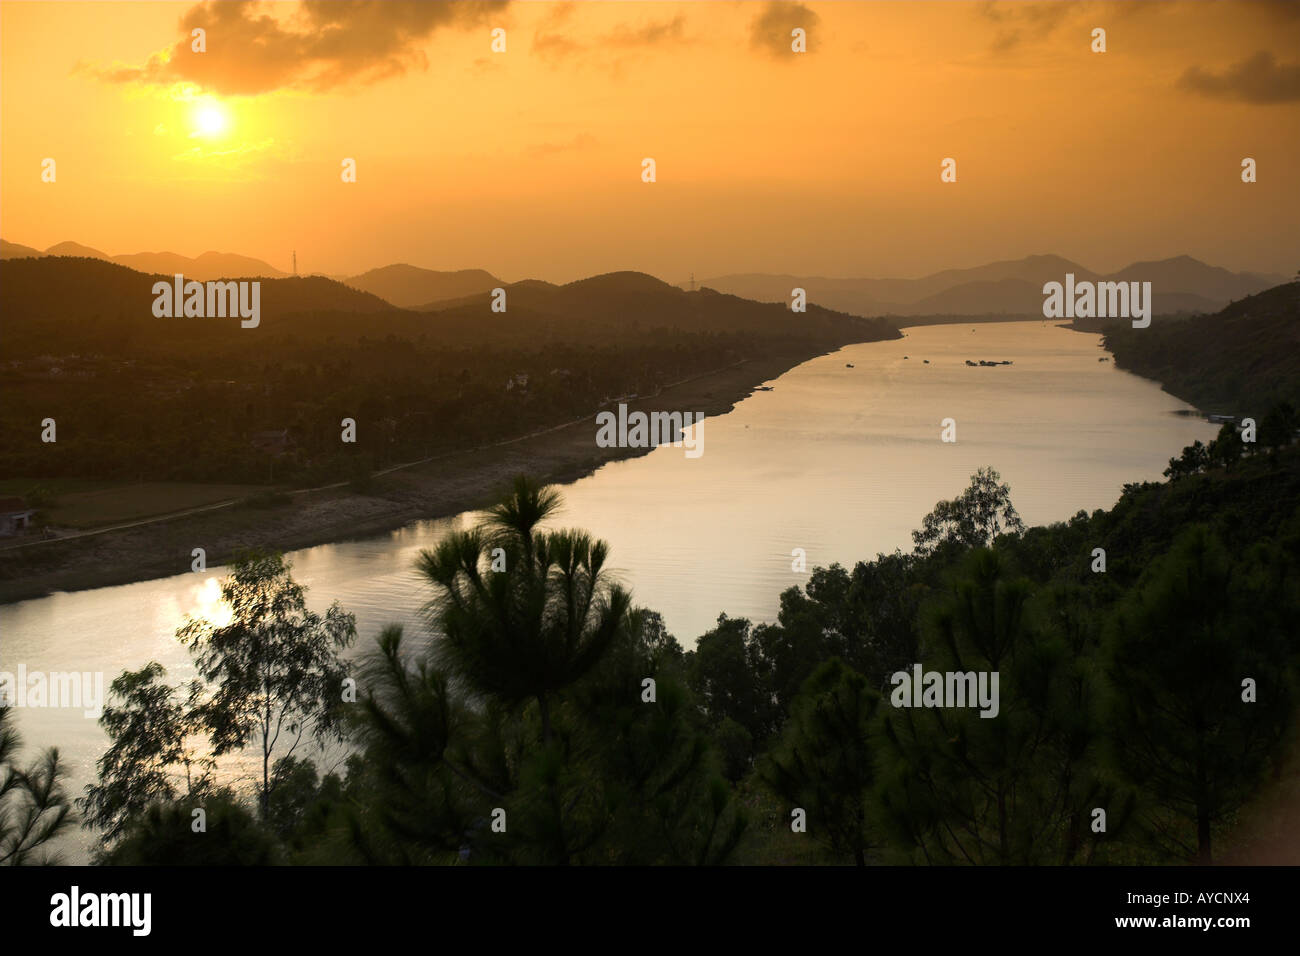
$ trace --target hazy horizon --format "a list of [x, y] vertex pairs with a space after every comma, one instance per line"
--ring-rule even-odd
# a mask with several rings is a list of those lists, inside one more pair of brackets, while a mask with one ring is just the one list
[[[0, 149], [6, 239], [43, 248], [69, 239], [116, 255], [163, 248], [189, 257], [215, 249], [258, 258], [287, 273], [295, 249], [300, 271], [352, 275], [399, 261], [442, 270], [482, 268], [510, 278], [543, 277], [558, 282], [629, 268], [672, 281], [747, 272], [905, 278], [1037, 254], [1056, 254], [1101, 272], [1184, 254], [1235, 271], [1293, 274], [1300, 254], [1296, 108], [1300, 105], [1300, 7], [1294, 4], [954, 3], [646, 3], [630, 4], [263, 5], [26, 3], [0, 7], [5, 142]], [[807, 30], [807, 53], [790, 51], [791, 26]], [[1241, 182], [1242, 158], [1257, 160], [1258, 182]], [[940, 182], [940, 161], [957, 160], [957, 182]], [[190, 30], [206, 29], [206, 52], [191, 53]], [[357, 182], [341, 182], [342, 159], [357, 160]], [[656, 182], [640, 180], [644, 157], [656, 159]], [[45, 157], [57, 161], [57, 182], [40, 179]], [[1107, 30], [1106, 53], [1089, 49], [1097, 27]], [[493, 29], [506, 30], [506, 52], [491, 52]]]

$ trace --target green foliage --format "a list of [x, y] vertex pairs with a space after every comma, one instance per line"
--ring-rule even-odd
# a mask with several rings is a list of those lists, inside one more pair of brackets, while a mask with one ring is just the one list
[[872, 748], [875, 718], [880, 699], [864, 678], [835, 658], [822, 665], [806, 682], [779, 739], [760, 766], [759, 774], [767, 785], [792, 808], [803, 808], [808, 815], [810, 836], [828, 845], [834, 854], [851, 857], [858, 866], [865, 866], [868, 853], [876, 842], [868, 815], [873, 805], [870, 792], [876, 782]]
[[[434, 591], [428, 616], [433, 640], [416, 643], [389, 627], [358, 666], [363, 695], [347, 723], [355, 749], [345, 780], [282, 754], [262, 789], [264, 821], [252, 835], [233, 831], [240, 855], [251, 857], [262, 839], [275, 858], [304, 862], [435, 864], [667, 864], [865, 862], [1012, 864], [1093, 864], [1205, 859], [1275, 761], [1295, 704], [1294, 671], [1300, 649], [1291, 625], [1300, 610], [1300, 445], [1280, 440], [1268, 455], [1189, 447], [1168, 482], [1128, 485], [1115, 508], [1024, 531], [996, 474], [982, 469], [964, 495], [935, 509], [922, 530], [920, 553], [813, 570], [805, 587], [785, 591], [776, 623], [758, 625], [725, 615], [685, 654], [657, 614], [636, 607], [608, 576], [608, 548], [579, 532], [542, 530], [560, 506], [555, 490], [520, 481], [482, 524], [421, 555], [419, 567]], [[178, 823], [176, 727], [186, 712], [148, 667], [115, 683], [115, 741], [102, 782], [136, 780], [104, 806], [136, 793], [122, 835], [131, 855], [147, 856], [138, 834], [159, 832], [170, 854]], [[919, 663], [925, 671], [998, 674], [998, 716], [981, 718], [979, 707], [895, 707], [891, 675]], [[302, 623], [301, 593], [274, 561], [245, 571], [246, 598], [231, 628], [286, 635]], [[791, 833], [789, 810], [807, 811], [808, 833]], [[1256, 703], [1240, 699], [1244, 677], [1256, 680]], [[1105, 573], [1092, 567], [1096, 548], [1106, 551]]]
[[1209, 451], [1200, 440], [1195, 440], [1193, 444], [1184, 448], [1182, 454], [1179, 458], [1171, 458], [1168, 466], [1163, 473], [1165, 477], [1175, 480], [1192, 475], [1203, 473], [1210, 464]]
[[890, 744], [882, 802], [900, 846], [912, 845], [919, 858], [931, 863], [1018, 864], [1061, 861], [1062, 852], [1055, 840], [1067, 827], [1073, 809], [1071, 794], [1060, 785], [1073, 768], [1073, 761], [1059, 759], [1068, 746], [1060, 737], [1071, 714], [1053, 691], [1071, 662], [1033, 620], [1030, 610], [1031, 586], [995, 551], [977, 550], [967, 555], [946, 594], [930, 608], [921, 658], [929, 671], [981, 673], [998, 676], [998, 712], [990, 719], [973, 707], [889, 709], [884, 716], [884, 733]]
[[1126, 323], [1115, 323], [1106, 329], [1104, 344], [1114, 354], [1116, 365], [1161, 382], [1168, 391], [1202, 409], [1258, 418], [1275, 402], [1300, 403], [1300, 350], [1295, 348], [1294, 331], [1300, 316], [1300, 283], [1291, 282], [1235, 302], [1214, 315], [1198, 316], [1174, 322], [1156, 320], [1149, 328], [1133, 329]]
[[[104, 709], [99, 722], [112, 742], [98, 761], [98, 783], [87, 786], [85, 796], [78, 801], [85, 827], [98, 830], [105, 845], [117, 839], [128, 821], [155, 802], [174, 800], [178, 793], [178, 768], [184, 771], [184, 796], [197, 797], [206, 791], [215, 762], [210, 758], [193, 754], [186, 739], [201, 729], [196, 715], [177, 696], [178, 689], [161, 683], [166, 673], [161, 665], [153, 661], [137, 672], [123, 672], [110, 686], [110, 702]], [[200, 692], [197, 682], [190, 689], [192, 695]]]
[[538, 527], [560, 504], [554, 490], [521, 481], [480, 527], [448, 538], [437, 550], [420, 555], [419, 568], [435, 588], [430, 621], [442, 636], [434, 649], [407, 654], [400, 627], [386, 629], [363, 665], [364, 698], [357, 730], [365, 749], [359, 801], [348, 825], [353, 854], [362, 861], [413, 863], [720, 863], [732, 853], [745, 826], [681, 675], [682, 653], [658, 616], [632, 609], [626, 593], [607, 580], [605, 545], [577, 532], [545, 532]]
[[59, 865], [62, 859], [47, 845], [72, 825], [71, 806], [61, 785], [66, 771], [60, 761], [57, 749], [51, 748], [25, 768], [15, 763], [22, 745], [20, 736], [10, 723], [11, 708], [0, 706], [0, 865]]
[[[606, 567], [608, 546], [579, 531], [542, 532], [536, 528], [558, 508], [558, 494], [521, 477], [507, 497], [490, 511], [487, 526], [450, 535], [433, 550], [421, 552], [417, 569], [435, 587], [436, 597], [429, 607], [441, 630], [440, 655], [447, 667], [467, 681], [474, 690], [509, 706], [532, 698], [538, 702], [544, 740], [550, 740], [550, 696], [574, 683], [592, 668], [618, 636], [631, 605], [629, 594], [610, 580]], [[504, 571], [491, 570], [493, 563], [504, 560]]]
[[773, 673], [771, 661], [766, 659], [748, 620], [728, 617], [722, 613], [715, 628], [700, 637], [694, 651], [686, 654], [692, 687], [698, 696], [710, 725], [716, 727], [729, 719], [739, 725], [756, 745], [766, 741], [779, 725], [780, 713], [773, 695]]
[[1258, 439], [1259, 443], [1273, 450], [1290, 445], [1296, 440], [1297, 432], [1300, 428], [1300, 415], [1290, 401], [1283, 401], [1273, 405], [1260, 422]]
[[355, 638], [355, 618], [333, 603], [323, 617], [306, 609], [305, 589], [292, 580], [289, 567], [281, 555], [253, 552], [236, 559], [231, 576], [222, 583], [222, 595], [233, 620], [220, 626], [204, 620], [188, 620], [176, 636], [191, 649], [199, 672], [206, 684], [201, 695], [194, 695], [191, 714], [209, 735], [214, 757], [233, 752], [254, 741], [262, 753], [261, 814], [266, 819], [270, 794], [275, 784], [270, 774], [274, 755], [287, 746], [282, 755], [288, 757], [305, 737], [342, 740], [341, 716], [343, 683], [346, 673], [337, 656]]
[[916, 552], [922, 558], [944, 548], [958, 547], [963, 549], [991, 545], [1002, 533], [1020, 533], [1026, 528], [1010, 500], [1010, 487], [1001, 481], [1001, 476], [993, 468], [981, 467], [972, 477], [970, 486], [956, 499], [938, 502], [930, 514], [925, 516], [921, 528], [912, 533]]
[[[228, 791], [212, 791], [202, 798], [189, 798], [174, 802], [154, 802], [130, 821], [118, 842], [98, 855], [96, 862], [101, 865], [120, 866], [267, 866], [284, 863], [283, 852], [272, 833]], [[198, 824], [197, 809], [205, 814], [202, 831], [196, 832]]]
[[[1169, 856], [1211, 862], [1212, 830], [1250, 795], [1290, 719], [1295, 702], [1286, 637], [1296, 611], [1294, 569], [1276, 549], [1256, 550], [1245, 560], [1234, 560], [1208, 528], [1198, 525], [1184, 530], [1168, 554], [1155, 563], [1119, 607], [1110, 623], [1108, 676], [1115, 687], [1112, 742], [1120, 766], [1141, 788], [1148, 801], [1143, 823], [1152, 842]], [[1244, 702], [1243, 680], [1256, 682], [1256, 700]]]

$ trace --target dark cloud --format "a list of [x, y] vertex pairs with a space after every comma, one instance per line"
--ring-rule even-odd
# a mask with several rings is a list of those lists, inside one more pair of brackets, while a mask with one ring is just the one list
[[[431, 3], [418, 0], [301, 0], [292, 18], [278, 19], [267, 14], [261, 3], [210, 0], [190, 8], [181, 19], [182, 38], [166, 51], [151, 57], [143, 66], [99, 70], [99, 75], [112, 81], [163, 84], [188, 81], [222, 94], [257, 94], [285, 87], [325, 90], [350, 82], [368, 83], [428, 65], [421, 44], [439, 28], [479, 26], [501, 10], [509, 0], [462, 0]], [[191, 52], [191, 31], [202, 27], [206, 33], [206, 53]]]
[[808, 35], [807, 52], [811, 55], [815, 50], [815, 40], [811, 33], [820, 20], [819, 16], [804, 4], [795, 2], [768, 2], [761, 14], [752, 21], [750, 29], [750, 39], [752, 47], [777, 57], [789, 56], [792, 52], [792, 31], [796, 28], [803, 28]]
[[1278, 64], [1272, 53], [1262, 50], [1218, 74], [1194, 65], [1182, 74], [1178, 84], [1181, 89], [1209, 97], [1258, 104], [1273, 104], [1300, 101], [1300, 64]]

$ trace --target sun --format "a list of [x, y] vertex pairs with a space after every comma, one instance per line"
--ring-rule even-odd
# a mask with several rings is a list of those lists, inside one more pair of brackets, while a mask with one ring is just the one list
[[224, 108], [219, 104], [209, 102], [199, 106], [195, 114], [196, 135], [207, 137], [217, 137], [224, 133], [229, 125], [229, 117]]

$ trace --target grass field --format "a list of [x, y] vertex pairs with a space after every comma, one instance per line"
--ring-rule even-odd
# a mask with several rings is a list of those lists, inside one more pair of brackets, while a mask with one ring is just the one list
[[264, 487], [247, 485], [158, 482], [114, 482], [71, 479], [0, 479], [0, 495], [26, 495], [38, 486], [47, 490], [54, 501], [44, 509], [50, 526], [86, 529], [181, 511], [266, 491]]

